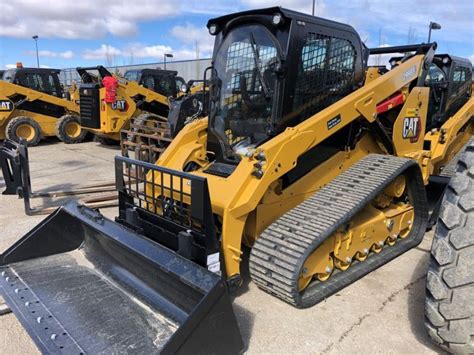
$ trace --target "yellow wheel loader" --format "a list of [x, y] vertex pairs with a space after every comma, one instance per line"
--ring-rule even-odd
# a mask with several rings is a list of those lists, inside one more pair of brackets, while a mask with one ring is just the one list
[[24, 139], [31, 146], [36, 145], [42, 137], [56, 136], [64, 142], [69, 144], [82, 142], [87, 132], [81, 129], [79, 119], [79, 107], [75, 99], [77, 93], [73, 92], [67, 93], [71, 99], [63, 98], [64, 94], [58, 78], [59, 70], [52, 69], [20, 68], [6, 70], [0, 82], [0, 140], [7, 138], [17, 141]]
[[[457, 196], [472, 191], [472, 159], [460, 158], [462, 168], [452, 169], [450, 164], [473, 135], [474, 100], [471, 96], [472, 65], [466, 60], [448, 55], [435, 55], [436, 43], [367, 49], [351, 26], [276, 7], [233, 14], [210, 20], [207, 27], [215, 39], [210, 85], [208, 118], [193, 121], [184, 126], [154, 165], [120, 156], [115, 159], [116, 182], [119, 193], [119, 215], [114, 223], [96, 211], [71, 203], [58, 210], [1, 255], [0, 291], [42, 350], [88, 352], [134, 350], [145, 352], [182, 353], [239, 353], [243, 347], [226, 291], [242, 285], [241, 266], [244, 245], [251, 248], [249, 261], [250, 277], [261, 289], [298, 308], [310, 307], [415, 246], [423, 239], [431, 214], [436, 214], [440, 200], [430, 207], [426, 191], [433, 184], [447, 185], [451, 171], [465, 175]], [[390, 67], [368, 67], [368, 56], [394, 53]], [[453, 229], [462, 224], [462, 216], [448, 223], [451, 207], [441, 207], [443, 220]], [[457, 307], [472, 305], [472, 293], [459, 301]], [[465, 211], [471, 210], [472, 204], [448, 200]], [[443, 334], [444, 323], [437, 322], [434, 334]], [[466, 245], [469, 234], [458, 236]], [[448, 293], [437, 298], [441, 303]]]

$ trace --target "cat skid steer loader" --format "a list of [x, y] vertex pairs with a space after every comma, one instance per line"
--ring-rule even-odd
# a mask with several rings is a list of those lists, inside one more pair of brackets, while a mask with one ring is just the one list
[[[423, 238], [429, 218], [426, 190], [433, 180], [450, 181], [441, 174], [473, 134], [474, 101], [471, 97], [471, 65], [466, 60], [446, 55], [435, 55], [436, 43], [372, 49], [367, 49], [353, 27], [276, 7], [228, 15], [208, 21], [209, 32], [216, 37], [211, 71], [208, 118], [186, 124], [154, 165], [118, 156], [115, 161], [116, 181], [119, 194], [119, 215], [114, 223], [97, 212], [72, 203], [59, 209], [1, 255], [0, 291], [42, 350], [70, 352], [126, 351], [176, 353], [237, 353], [243, 348], [226, 289], [240, 287], [243, 244], [251, 248], [249, 263], [251, 278], [261, 289], [298, 308], [310, 307], [417, 245]], [[367, 66], [369, 54], [403, 54], [393, 58], [390, 69]]]
[[[23, 139], [31, 146], [36, 145], [42, 137], [56, 136], [65, 143], [77, 143], [82, 142], [87, 132], [82, 130], [79, 121], [79, 106], [75, 99], [78, 94], [74, 92], [64, 93], [59, 81], [59, 70], [54, 69], [20, 68], [6, 70], [3, 74], [3, 80], [0, 80], [0, 140], [7, 138], [17, 141]], [[62, 98], [69, 95], [70, 99]]]
[[[128, 137], [133, 143], [134, 139], [133, 131], [140, 131], [141, 127], [148, 122], [166, 123], [169, 110], [169, 98], [177, 97], [178, 89], [185, 81], [178, 76], [176, 71], [153, 69], [130, 70], [125, 73], [123, 77], [111, 74], [105, 67], [99, 67], [77, 68], [83, 82], [79, 89], [81, 120], [82, 125], [97, 136], [101, 142], [105, 144], [120, 140], [120, 130], [129, 129], [133, 120], [134, 125]], [[159, 126], [158, 136], [166, 134], [166, 127]]]

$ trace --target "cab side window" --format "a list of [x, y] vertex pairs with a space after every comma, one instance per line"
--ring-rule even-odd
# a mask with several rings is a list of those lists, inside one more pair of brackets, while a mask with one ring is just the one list
[[45, 89], [47, 90], [46, 93], [47, 93], [54, 96], [59, 97], [62, 95], [60, 94], [62, 93], [58, 92], [58, 88], [57, 88], [54, 76], [51, 74], [46, 74], [45, 77], [47, 83]]
[[308, 33], [305, 38], [302, 48], [297, 80], [296, 79], [295, 95], [293, 103], [293, 111], [298, 112], [301, 120], [305, 119], [337, 101], [348, 93], [352, 91], [355, 78], [355, 69], [356, 51], [351, 42], [345, 39], [313, 33]]
[[155, 80], [153, 76], [149, 75], [144, 75], [143, 77], [142, 75], [141, 83], [143, 86], [144, 87], [154, 91], [157, 91], [155, 85]]
[[43, 78], [40, 74], [34, 74], [30, 73], [32, 74], [22, 74], [19, 80], [21, 86], [27, 87], [37, 91], [45, 92], [45, 84]]
[[452, 84], [451, 97], [455, 97], [464, 91], [470, 91], [470, 84], [469, 84], [472, 79], [472, 71], [467, 67], [458, 66], [454, 68], [452, 76]]
[[157, 89], [156, 91], [167, 97], [171, 96], [175, 96], [176, 90], [176, 83], [174, 79], [175, 78], [171, 79], [171, 77], [164, 76], [162, 77], [157, 77], [156, 79], [157, 85]]

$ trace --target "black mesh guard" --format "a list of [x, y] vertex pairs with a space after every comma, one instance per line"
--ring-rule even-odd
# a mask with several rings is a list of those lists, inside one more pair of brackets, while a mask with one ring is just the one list
[[349, 40], [313, 33], [308, 33], [303, 44], [301, 56], [301, 62], [296, 83], [293, 111], [299, 114], [302, 120], [307, 118], [332, 104], [348, 94], [352, 92], [355, 81], [355, 67], [356, 51]]
[[[186, 253], [188, 258], [206, 266], [208, 256], [219, 252], [219, 245], [216, 235], [207, 182], [205, 178], [186, 173], [123, 157], [117, 156], [115, 159], [116, 183], [119, 194], [119, 206], [120, 212], [118, 221], [138, 231], [153, 240], [175, 251]], [[183, 237], [183, 233], [188, 235], [187, 239]], [[190, 244], [185, 245], [186, 241]]]

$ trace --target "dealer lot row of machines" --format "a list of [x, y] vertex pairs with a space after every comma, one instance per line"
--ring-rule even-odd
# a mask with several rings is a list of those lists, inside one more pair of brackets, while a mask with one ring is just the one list
[[[12, 94], [6, 95], [15, 102], [4, 100], [8, 135], [8, 139], [0, 149], [0, 164], [6, 185], [6, 189], [2, 194], [17, 194], [24, 199], [26, 215], [51, 213], [52, 207], [39, 208], [32, 206], [31, 199], [37, 197], [46, 198], [108, 192], [113, 189], [113, 183], [82, 186], [73, 190], [62, 191], [32, 192], [27, 146], [35, 145], [41, 137], [48, 135], [46, 127], [55, 128], [57, 136], [67, 143], [80, 143], [88, 131], [97, 136], [98, 140], [105, 144], [117, 142], [122, 131], [122, 151], [125, 156], [131, 149], [137, 158], [143, 160], [155, 159], [166, 147], [188, 117], [201, 117], [202, 113], [197, 104], [202, 108], [202, 102], [196, 100], [203, 96], [199, 91], [199, 86], [189, 87], [189, 91], [184, 93], [180, 91], [183, 86], [188, 87], [182, 78], [177, 76], [177, 72], [157, 69], [147, 69], [129, 70], [122, 76], [109, 72], [104, 66], [76, 68], [81, 82], [78, 86], [74, 85], [67, 100], [54, 97], [59, 90], [58, 71], [26, 68], [11, 70], [6, 72], [5, 79], [17, 85], [6, 82], [1, 85], [11, 88]], [[117, 194], [113, 193], [85, 199], [90, 206], [105, 207], [116, 205]], [[51, 112], [54, 107], [59, 108], [45, 101], [44, 97], [52, 97], [51, 101], [68, 104], [75, 113], [68, 113], [57, 120]], [[34, 110], [50, 108], [49, 118], [42, 120]], [[30, 117], [10, 117], [19, 115], [20, 108], [29, 110]], [[32, 83], [39, 85], [44, 92], [31, 90]], [[35, 95], [27, 98], [18, 94], [22, 90]], [[52, 84], [43, 88], [45, 82]], [[20, 83], [31, 88], [20, 87]], [[55, 83], [54, 91], [50, 86]], [[192, 93], [192, 100], [187, 96]]]
[[[1, 293], [42, 351], [78, 353], [94, 352], [237, 353], [244, 347], [227, 292], [242, 285], [241, 266], [244, 245], [250, 247], [249, 274], [259, 288], [298, 308], [310, 307], [415, 246], [422, 240], [430, 218], [426, 190], [432, 180], [448, 183], [449, 161], [468, 145], [455, 174], [467, 175], [466, 156], [474, 147], [468, 143], [474, 132], [471, 90], [472, 65], [465, 59], [435, 53], [437, 44], [433, 43], [368, 50], [353, 27], [276, 7], [233, 14], [209, 20], [208, 27], [215, 40], [209, 90], [209, 116], [186, 124], [154, 164], [118, 156], [115, 161], [116, 184], [119, 195], [119, 215], [113, 222], [96, 211], [74, 203], [61, 207], [1, 255]], [[390, 69], [368, 66], [368, 56], [393, 53]], [[443, 346], [452, 349], [448, 323], [431, 325]], [[457, 339], [457, 346], [467, 348], [469, 339]]]
[[192, 88], [186, 93], [181, 92], [182, 85], [186, 87], [185, 80], [178, 76], [176, 71], [153, 69], [130, 70], [126, 72], [123, 78], [112, 75], [104, 66], [85, 68], [77, 68], [83, 83], [79, 88], [81, 120], [82, 127], [96, 135], [101, 143], [106, 144], [121, 141], [122, 149], [125, 156], [129, 150], [134, 152], [138, 159], [154, 162], [158, 156], [162, 153], [178, 130], [177, 123], [183, 121], [178, 117], [172, 118], [170, 123], [170, 107], [181, 106], [185, 102], [196, 102], [196, 108], [190, 107], [192, 113], [201, 117], [202, 113], [197, 106], [202, 100], [189, 100], [187, 96], [192, 95], [194, 99], [202, 97], [198, 86]]

